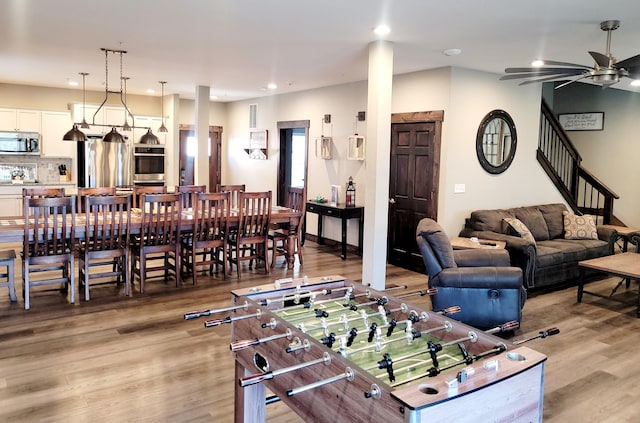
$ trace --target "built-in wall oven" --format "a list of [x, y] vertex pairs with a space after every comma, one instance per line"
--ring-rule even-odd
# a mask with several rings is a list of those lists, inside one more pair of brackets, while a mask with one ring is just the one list
[[156, 144], [138, 144], [133, 145], [133, 171], [134, 176], [133, 181], [134, 185], [165, 185], [165, 146]]

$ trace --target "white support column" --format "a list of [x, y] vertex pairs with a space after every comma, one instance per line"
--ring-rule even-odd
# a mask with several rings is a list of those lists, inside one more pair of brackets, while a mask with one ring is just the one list
[[195, 109], [195, 135], [197, 142], [197, 155], [195, 159], [194, 180], [194, 185], [208, 185], [209, 175], [208, 136], [209, 138], [209, 115], [210, 87], [206, 86], [196, 86]]
[[364, 239], [363, 244], [363, 283], [371, 285], [374, 289], [384, 289], [386, 277], [387, 248], [389, 179], [390, 161], [391, 109], [393, 73], [393, 44], [387, 41], [376, 41], [369, 45], [368, 99], [367, 110], [367, 131], [366, 168], [367, 185], [365, 199]]

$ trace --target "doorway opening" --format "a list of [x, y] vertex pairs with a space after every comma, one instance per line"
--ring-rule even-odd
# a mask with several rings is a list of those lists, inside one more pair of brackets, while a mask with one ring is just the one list
[[309, 120], [295, 121], [278, 122], [279, 138], [280, 142], [279, 149], [278, 177], [277, 186], [277, 205], [286, 205], [286, 188], [291, 186], [300, 188], [304, 188], [306, 194], [306, 182], [308, 165], [308, 144]]
[[[179, 148], [179, 185], [193, 185], [195, 180], [195, 158], [198, 153], [197, 148], [197, 141], [195, 138], [195, 129], [193, 125], [180, 125], [179, 136], [180, 147]], [[208, 184], [208, 190], [212, 192], [221, 180], [221, 142], [222, 126], [210, 126], [209, 130], [208, 155], [209, 159]]]

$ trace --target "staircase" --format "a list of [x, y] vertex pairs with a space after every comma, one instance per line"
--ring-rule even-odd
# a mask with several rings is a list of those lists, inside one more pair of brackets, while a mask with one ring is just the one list
[[554, 115], [543, 99], [541, 109], [540, 134], [537, 152], [537, 159], [558, 190], [575, 213], [592, 215], [596, 217], [598, 224], [622, 224], [613, 214], [613, 201], [620, 197], [588, 171], [581, 164], [581, 157]]

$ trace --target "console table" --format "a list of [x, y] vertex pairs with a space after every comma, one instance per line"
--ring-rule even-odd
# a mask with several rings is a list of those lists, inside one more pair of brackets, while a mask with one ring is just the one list
[[324, 244], [324, 239], [322, 235], [323, 231], [323, 216], [338, 218], [342, 220], [341, 259], [346, 260], [347, 240], [347, 220], [352, 219], [359, 219], [359, 225], [358, 252], [362, 256], [364, 220], [364, 206], [347, 207], [345, 204], [330, 205], [327, 203], [319, 203], [310, 201], [306, 203], [306, 211], [312, 213], [318, 214], [318, 225], [317, 232], [318, 244]]

